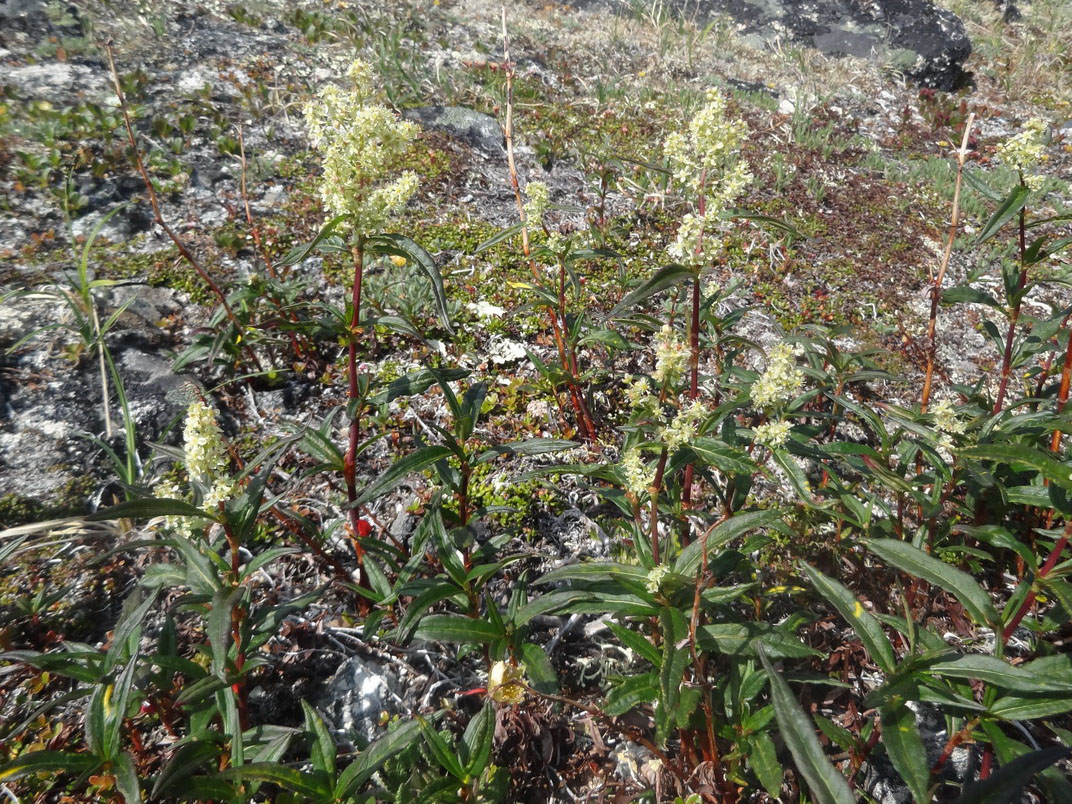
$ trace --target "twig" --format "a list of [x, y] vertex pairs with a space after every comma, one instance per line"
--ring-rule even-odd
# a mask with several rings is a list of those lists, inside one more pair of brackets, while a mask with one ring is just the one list
[[968, 151], [968, 144], [974, 119], [974, 113], [970, 113], [965, 123], [961, 146], [957, 154], [957, 170], [952, 208], [951, 222], [943, 255], [937, 275], [932, 272], [931, 303], [930, 316], [928, 326], [928, 348], [926, 372], [921, 400], [921, 413], [926, 413], [932, 389], [932, 383], [937, 350], [936, 335], [936, 321], [942, 286], [950, 260], [959, 224], [959, 207], [963, 173]]
[[[154, 221], [165, 233], [176, 247], [180, 254], [214, 293], [232, 324], [240, 335], [244, 332], [244, 328], [232, 310], [223, 291], [200, 264], [181, 239], [164, 221], [158, 199], [150, 177], [141, 158], [125, 98], [119, 79], [111, 43], [105, 44], [113, 86], [118, 100], [132, 152], [132, 158], [145, 186], [153, 213]], [[251, 361], [258, 371], [263, 371], [263, 367], [251, 347], [247, 343], [244, 348]]]

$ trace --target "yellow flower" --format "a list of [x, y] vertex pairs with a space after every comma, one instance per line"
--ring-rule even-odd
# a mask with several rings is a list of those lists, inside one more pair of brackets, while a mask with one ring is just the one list
[[524, 698], [525, 693], [524, 678], [524, 665], [518, 664], [508, 664], [502, 661], [496, 661], [490, 670], [487, 686], [487, 694], [494, 701], [499, 703], [516, 704], [521, 702]]

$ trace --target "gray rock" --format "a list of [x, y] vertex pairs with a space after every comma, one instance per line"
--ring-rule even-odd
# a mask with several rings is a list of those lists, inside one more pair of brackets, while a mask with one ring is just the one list
[[504, 147], [504, 137], [502, 129], [498, 121], [489, 116], [464, 107], [450, 106], [432, 106], [405, 110], [403, 116], [418, 123], [428, 129], [441, 130], [484, 151], [495, 154], [500, 154]]
[[[760, 42], [783, 38], [812, 47], [827, 55], [881, 58], [923, 86], [950, 91], [965, 80], [962, 65], [971, 53], [971, 42], [960, 19], [949, 11], [939, 8], [927, 0], [695, 0], [675, 0], [673, 5], [690, 14], [695, 12], [698, 19], [709, 19], [721, 14], [729, 15], [739, 24], [739, 34]], [[575, 6], [625, 6], [608, 0], [572, 0]]]
[[5, 81], [15, 87], [23, 94], [33, 98], [47, 100], [54, 103], [64, 103], [69, 101], [72, 95], [90, 96], [104, 102], [111, 102], [111, 91], [106, 74], [85, 65], [62, 62], [50, 62], [19, 67], [7, 71]]
[[383, 670], [374, 664], [353, 656], [344, 662], [327, 683], [325, 691], [319, 698], [316, 705], [341, 740], [348, 743], [365, 744], [375, 738], [382, 729], [381, 724], [382, 713], [386, 712], [389, 716], [401, 713], [399, 698], [391, 689], [393, 682]]

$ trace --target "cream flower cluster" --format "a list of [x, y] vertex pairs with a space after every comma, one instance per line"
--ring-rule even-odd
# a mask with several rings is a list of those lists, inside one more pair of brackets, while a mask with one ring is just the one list
[[527, 226], [536, 227], [541, 225], [545, 214], [550, 204], [550, 198], [549, 189], [545, 183], [538, 181], [530, 181], [525, 188], [526, 201], [523, 206]]
[[658, 405], [658, 398], [650, 390], [648, 378], [642, 376], [635, 378], [631, 375], [627, 375], [623, 378], [626, 384], [625, 396], [630, 406], [633, 410], [657, 409]]
[[1005, 165], [1015, 168], [1019, 171], [1025, 184], [1032, 190], [1038, 190], [1044, 180], [1044, 176], [1032, 174], [1028, 176], [1027, 172], [1037, 166], [1044, 159], [1043, 148], [1045, 135], [1048, 127], [1046, 121], [1040, 118], [1031, 118], [1025, 125], [1023, 131], [997, 146], [996, 153]]
[[746, 163], [739, 158], [740, 145], [749, 133], [744, 121], [726, 117], [726, 98], [716, 89], [708, 89], [705, 104], [691, 120], [686, 131], [671, 133], [664, 143], [664, 153], [668, 160], [674, 180], [689, 196], [704, 198], [704, 215], [690, 214], [683, 219], [669, 253], [677, 261], [687, 264], [699, 264], [704, 253], [717, 244], [708, 231], [721, 214], [740, 196], [753, 179]]
[[695, 437], [699, 425], [707, 415], [708, 411], [703, 403], [698, 400], [693, 400], [691, 404], [678, 413], [668, 426], [663, 428], [660, 437], [669, 454], [673, 454], [679, 447], [686, 444]]
[[347, 73], [353, 85], [349, 91], [334, 85], [325, 86], [304, 110], [307, 131], [312, 145], [322, 153], [323, 175], [319, 193], [330, 216], [347, 215], [348, 225], [362, 235], [373, 234], [383, 229], [390, 219], [402, 209], [417, 189], [418, 179], [415, 173], [406, 171], [391, 182], [382, 183], [388, 172], [405, 152], [417, 134], [418, 128], [415, 124], [399, 120], [391, 110], [374, 102], [371, 69], [363, 62], [357, 60]]
[[805, 376], [802, 370], [795, 366], [794, 358], [800, 353], [787, 343], [778, 343], [770, 351], [766, 370], [752, 386], [751, 397], [756, 406], [762, 408], [773, 408], [786, 404], [798, 395], [803, 386]]
[[215, 511], [219, 504], [233, 496], [233, 487], [229, 475], [229, 462], [227, 453], [217, 421], [215, 411], [201, 400], [195, 400], [188, 409], [184, 427], [184, 459], [190, 478], [204, 489], [203, 506], [206, 511]]
[[624, 475], [626, 490], [639, 498], [648, 491], [654, 480], [654, 469], [646, 464], [639, 449], [633, 447], [623, 455], [621, 461], [622, 470]]
[[791, 426], [789, 422], [785, 420], [770, 422], [757, 426], [754, 430], [753, 439], [756, 444], [764, 445], [772, 449], [780, 447], [785, 443], [788, 438]]
[[645, 582], [645, 588], [650, 594], [654, 595], [659, 593], [663, 582], [670, 572], [670, 568], [665, 565], [661, 564], [654, 567], [648, 572]]
[[690, 354], [689, 347], [679, 338], [670, 325], [666, 324], [662, 327], [656, 340], [655, 349], [656, 363], [653, 378], [660, 386], [669, 383], [674, 383], [682, 377], [687, 366]]

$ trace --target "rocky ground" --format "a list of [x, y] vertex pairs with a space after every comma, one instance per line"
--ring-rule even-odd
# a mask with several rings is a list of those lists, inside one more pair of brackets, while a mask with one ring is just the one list
[[[290, 247], [311, 240], [324, 220], [315, 188], [319, 162], [305, 139], [301, 106], [359, 56], [374, 64], [387, 102], [423, 128], [410, 164], [423, 183], [400, 228], [432, 253], [443, 275], [458, 337], [437, 329], [427, 292], [384, 264], [370, 277], [369, 304], [425, 329], [426, 341], [381, 335], [366, 355], [373, 374], [388, 379], [437, 360], [489, 376], [496, 399], [482, 437], [490, 443], [531, 436], [573, 438], [577, 434], [539, 385], [525, 349], [548, 361], [555, 349], [521, 287], [527, 269], [514, 248], [501, 244], [477, 254], [474, 247], [517, 219], [499, 124], [505, 112], [500, 7], [482, 0], [362, 2], [62, 2], [0, 1], [0, 350], [0, 525], [12, 528], [55, 518], [62, 524], [25, 529], [46, 545], [10, 559], [0, 583], [0, 612], [25, 592], [48, 588], [68, 591], [47, 619], [23, 617], [3, 632], [4, 648], [106, 642], [123, 596], [142, 568], [121, 556], [84, 569], [119, 533], [78, 518], [123, 494], [108, 449], [121, 453], [127, 433], [137, 446], [137, 484], [150, 486], [168, 472], [186, 406], [199, 393], [217, 400], [234, 451], [248, 459], [270, 440], [326, 420], [345, 402], [343, 351], [330, 335], [296, 350], [283, 325], [248, 347], [213, 341], [222, 328], [212, 294], [154, 221], [122, 124], [104, 45], [110, 43], [141, 151], [162, 201], [162, 216], [219, 286], [250, 291], [235, 305], [260, 315], [260, 282], [275, 272], [304, 311], [343, 299], [347, 274], [342, 258], [330, 254], [281, 265]], [[515, 146], [521, 181], [544, 180], [562, 208], [553, 221], [566, 232], [601, 219], [607, 245], [627, 255], [585, 278], [601, 290], [646, 277], [663, 264], [674, 232], [672, 204], [645, 163], [658, 159], [664, 134], [683, 126], [710, 85], [725, 89], [752, 132], [744, 153], [757, 179], [744, 209], [784, 220], [806, 237], [791, 240], [741, 225], [711, 282], [738, 285], [724, 304], [749, 307], [741, 333], [764, 345], [806, 324], [841, 327], [843, 344], [871, 350], [905, 385], [886, 388], [889, 399], [913, 399], [922, 372], [927, 280], [945, 246], [959, 127], [973, 113], [969, 168], [991, 170], [995, 146], [1037, 114], [1052, 122], [1046, 203], [1055, 212], [1072, 204], [1072, 69], [1068, 11], [1056, 0], [1035, 0], [1010, 11], [985, 2], [959, 3], [937, 15], [956, 29], [935, 71], [907, 56], [905, 42], [847, 22], [822, 53], [807, 26], [785, 23], [776, 38], [739, 19], [735, 4], [520, 4], [507, 9], [515, 81]], [[273, 650], [279, 656], [250, 699], [268, 721], [298, 724], [301, 698], [317, 701], [340, 735], [375, 734], [381, 712], [404, 713], [481, 682], [473, 664], [424, 649], [382, 649], [351, 621], [352, 599], [333, 591], [285, 629]], [[623, 792], [644, 784], [644, 761], [626, 743], [570, 749], [577, 732], [558, 720], [519, 713], [499, 734], [535, 800], [561, 800], [604, 777]], [[543, 459], [533, 459], [484, 480], [486, 503], [522, 504], [515, 537], [535, 568], [611, 551], [593, 524], [592, 501], [568, 485], [561, 500], [515, 478]], [[562, 678], [579, 690], [622, 666], [600, 623], [549, 617], [536, 628]], [[984, 378], [998, 359], [982, 333], [986, 307], [940, 320], [939, 370], [947, 384]], [[988, 202], [969, 187], [948, 281], [993, 289], [1002, 254], [966, 248], [989, 214]], [[289, 466], [297, 506], [323, 528], [327, 552], [345, 556], [339, 489], [300, 483], [301, 467]], [[418, 476], [369, 508], [375, 527], [397, 540], [409, 539], [428, 489]], [[102, 369], [77, 292], [81, 267], [129, 400], [102, 397]], [[442, 399], [430, 394], [388, 411], [380, 426], [411, 439], [426, 422], [444, 422]], [[287, 558], [263, 583], [289, 592], [315, 588], [332, 570], [309, 556]], [[1028, 298], [1031, 310], [1066, 304], [1063, 258], [1048, 267], [1054, 279]], [[362, 476], [373, 478], [399, 453], [398, 435], [367, 452]], [[616, 422], [610, 382], [592, 397], [598, 419]]]

